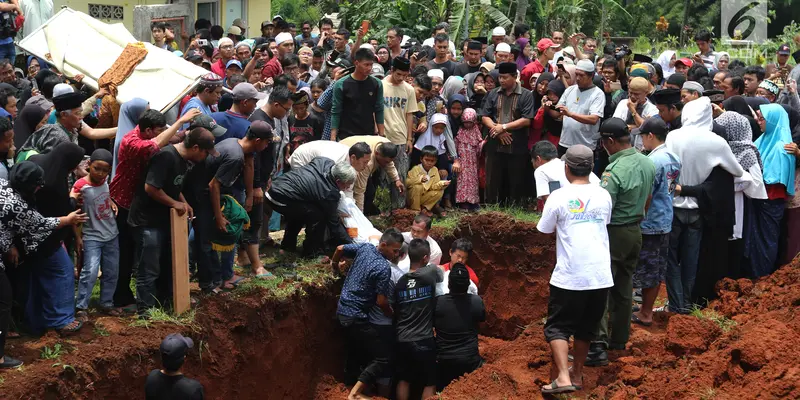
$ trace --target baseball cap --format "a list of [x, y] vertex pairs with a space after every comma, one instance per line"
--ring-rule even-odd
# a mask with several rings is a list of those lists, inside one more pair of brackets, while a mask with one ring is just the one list
[[451, 291], [458, 293], [464, 292], [468, 289], [470, 281], [469, 272], [464, 264], [456, 263], [451, 266], [449, 273], [448, 282], [448, 286]]
[[230, 59], [226, 64], [226, 69], [231, 67], [232, 66], [238, 66], [239, 69], [243, 69], [243, 67], [240, 61], [235, 59]]
[[777, 54], [782, 55], [789, 55], [792, 53], [791, 52], [789, 44], [783, 43], [778, 49]]
[[254, 99], [260, 100], [266, 98], [266, 94], [258, 91], [252, 84], [245, 82], [236, 85], [232, 91], [234, 101], [240, 101]]
[[569, 47], [565, 47], [562, 51], [562, 53], [568, 55], [573, 58], [577, 57], [576, 56], [574, 49], [572, 46], [567, 46]]
[[240, 18], [236, 18], [232, 23], [233, 26], [236, 26], [242, 29], [245, 29], [247, 25], [246, 22], [247, 21], [244, 21]]
[[678, 59], [675, 63], [677, 64], [680, 63], [688, 67], [690, 67], [693, 65], [693, 61], [691, 59], [687, 58], [680, 58], [682, 59]]
[[275, 15], [272, 20], [274, 21], [274, 20], [278, 19], [283, 20], [283, 17], [280, 15]]
[[175, 334], [171, 334], [165, 337], [161, 343], [160, 348], [161, 355], [163, 360], [172, 361], [177, 361], [181, 360], [186, 356], [187, 350], [193, 348], [194, 343], [191, 338], [184, 337], [180, 334], [176, 333]]
[[537, 48], [539, 52], [544, 51], [548, 48], [556, 48], [559, 46], [550, 39], [548, 38], [542, 38], [544, 39], [540, 39], [537, 43]]
[[264, 140], [271, 141], [273, 137], [273, 132], [272, 128], [269, 124], [264, 121], [260, 120], [256, 120], [251, 123], [248, 130], [253, 133], [255, 137]]
[[371, 74], [371, 76], [381, 79], [385, 77], [385, 72], [383, 67], [378, 63], [373, 63]]
[[[189, 126], [189, 130], [200, 127], [209, 130], [215, 137], [219, 137], [223, 135], [227, 132], [227, 129], [217, 123], [210, 115], [200, 114], [192, 119]], [[239, 84], [238, 86], [243, 84]]]
[[495, 27], [492, 31], [492, 36], [505, 36], [506, 34], [506, 30], [502, 27]]
[[264, 28], [268, 26], [274, 26], [274, 23], [271, 21], [265, 21], [261, 23], [261, 28]]
[[592, 169], [594, 157], [594, 152], [586, 146], [578, 144], [570, 147], [562, 157], [562, 161], [568, 166], [574, 168], [583, 168]]
[[619, 118], [613, 117], [601, 123], [600, 129], [600, 133], [602, 137], [609, 138], [618, 138], [631, 135], [627, 125], [624, 120]]
[[240, 28], [237, 26], [234, 25], [230, 27], [227, 32], [229, 34], [237, 35], [237, 36], [242, 34], [241, 28]]
[[661, 118], [649, 117], [651, 118], [646, 119], [638, 129], [633, 132], [633, 134], [637, 134], [644, 135], [652, 133], [662, 137], [666, 135], [668, 131], [666, 124]]

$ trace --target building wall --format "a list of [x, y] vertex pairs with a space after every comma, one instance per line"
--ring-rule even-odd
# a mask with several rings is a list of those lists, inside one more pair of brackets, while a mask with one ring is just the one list
[[77, 11], [81, 11], [90, 15], [89, 4], [95, 4], [107, 6], [117, 6], [122, 7], [122, 19], [112, 18], [101, 18], [95, 17], [100, 20], [109, 23], [117, 23], [122, 22], [127, 29], [132, 32], [134, 31], [133, 20], [133, 7], [139, 5], [165, 4], [165, 0], [54, 0], [54, 15], [63, 6], [69, 7]]
[[[271, 0], [243, 0], [243, 6], [245, 15], [240, 16], [248, 23], [246, 34], [247, 37], [260, 36], [260, 30], [261, 22], [271, 19]], [[216, 22], [224, 28], [226, 32], [231, 25], [236, 16], [232, 18], [228, 18], [226, 4], [226, 0], [220, 0], [220, 8], [219, 6], [220, 21]]]

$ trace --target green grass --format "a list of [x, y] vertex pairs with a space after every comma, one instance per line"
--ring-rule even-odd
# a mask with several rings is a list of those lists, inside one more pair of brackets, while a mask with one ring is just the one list
[[101, 323], [95, 323], [93, 331], [95, 335], [100, 336], [106, 337], [110, 336], [110, 334]]
[[[319, 259], [306, 259], [298, 258], [296, 262], [298, 267], [294, 270], [287, 268], [277, 268], [271, 271], [275, 275], [275, 279], [264, 279], [252, 278], [240, 284], [235, 293], [240, 294], [248, 294], [263, 289], [265, 290], [265, 297], [275, 298], [282, 300], [290, 297], [297, 293], [301, 295], [307, 294], [303, 285], [324, 286], [337, 279], [330, 270], [319, 265]], [[275, 256], [261, 260], [267, 262], [271, 259], [286, 259], [287, 256]], [[296, 279], [283, 277], [286, 275], [292, 276], [296, 272]]]
[[434, 218], [432, 225], [434, 227], [440, 227], [443, 231], [443, 236], [449, 236], [453, 234], [458, 225], [459, 220], [466, 214], [456, 211], [450, 210], [446, 217], [440, 218]]
[[507, 206], [507, 207], [496, 205], [482, 205], [480, 213], [482, 214], [490, 212], [498, 212], [509, 216], [516, 222], [525, 222], [537, 224], [541, 216], [541, 213], [526, 210], [525, 208], [518, 206]]
[[70, 370], [74, 373], [76, 373], [76, 371], [74, 367], [72, 365], [60, 363], [56, 363], [52, 365], [52, 367], [56, 367], [61, 366], [63, 370]]
[[702, 309], [696, 306], [691, 310], [690, 315], [691, 315], [699, 319], [712, 321], [719, 326], [722, 331], [726, 333], [730, 331], [735, 327], [737, 323], [721, 314], [716, 311], [709, 309]]
[[40, 356], [41, 359], [51, 360], [60, 358], [62, 351], [62, 346], [60, 343], [56, 343], [52, 348], [45, 346], [42, 350]]
[[129, 326], [138, 327], [142, 327], [149, 328], [150, 324], [167, 323], [190, 328], [195, 331], [199, 331], [199, 327], [195, 322], [196, 310], [192, 309], [180, 315], [173, 315], [171, 310], [167, 310], [161, 307], [153, 307], [145, 311], [146, 318], [140, 318], [132, 322]]

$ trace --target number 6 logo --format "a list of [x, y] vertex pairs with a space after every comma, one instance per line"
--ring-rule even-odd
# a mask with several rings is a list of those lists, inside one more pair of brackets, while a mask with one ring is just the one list
[[[744, 39], [748, 38], [754, 31], [757, 23], [756, 18], [750, 15], [745, 15], [752, 9], [759, 5], [759, 2], [755, 1], [749, 3], [737, 11], [732, 17], [728, 25], [727, 34], [731, 37], [736, 37], [737, 30], [741, 32], [741, 38]], [[744, 22], [748, 22], [746, 30], [736, 29]]]

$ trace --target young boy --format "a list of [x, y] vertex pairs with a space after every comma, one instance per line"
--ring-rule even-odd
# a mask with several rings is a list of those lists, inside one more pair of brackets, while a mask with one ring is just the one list
[[[606, 226], [611, 220], [612, 201], [609, 193], [598, 185], [590, 184], [589, 177], [592, 171], [594, 155], [592, 150], [582, 144], [569, 147], [564, 157], [566, 177], [570, 184], [553, 191], [547, 199], [537, 230], [546, 234], [557, 233], [557, 262], [551, 277], [547, 321], [543, 332], [551, 348], [553, 360], [550, 377], [552, 383], [541, 387], [542, 394], [552, 394], [577, 391], [582, 385], [582, 371], [589, 349], [590, 342], [595, 336], [594, 330], [604, 315], [608, 288], [613, 287], [609, 241]], [[571, 371], [568, 363], [569, 337], [574, 336], [574, 360]]]
[[166, 33], [167, 27], [164, 22], [153, 22], [151, 25], [151, 32], [153, 40], [153, 45], [156, 47], [167, 50], [172, 51], [172, 49], [166, 42]]
[[429, 217], [433, 215], [432, 211], [442, 197], [445, 189], [450, 184], [450, 180], [441, 180], [439, 171], [436, 167], [436, 163], [439, 155], [438, 150], [433, 146], [425, 146], [421, 151], [421, 164], [415, 166], [409, 172], [406, 181], [406, 187], [408, 191], [408, 198], [409, 208], [416, 211], [421, 211]]
[[116, 222], [117, 207], [110, 197], [107, 181], [113, 161], [111, 153], [104, 149], [97, 149], [91, 154], [89, 166], [89, 175], [79, 179], [73, 186], [71, 196], [82, 202], [82, 208], [89, 218], [82, 228], [83, 256], [83, 266], [79, 279], [76, 306], [78, 310], [76, 317], [84, 322], [88, 319], [87, 308], [102, 263], [101, 291], [100, 296], [101, 310], [111, 315], [119, 315], [120, 311], [114, 308], [113, 296], [117, 285], [119, 261], [118, 229]]
[[321, 139], [324, 121], [312, 117], [309, 111], [310, 96], [306, 89], [297, 91], [293, 96], [294, 102], [292, 106], [293, 115], [289, 116], [288, 121], [289, 129], [292, 137], [299, 135], [306, 137], [306, 141], [318, 140]]
[[433, 320], [435, 308], [435, 287], [443, 278], [438, 267], [428, 263], [430, 256], [430, 244], [424, 239], [413, 239], [408, 246], [408, 254], [410, 261], [410, 271], [399, 279], [394, 290], [394, 305], [397, 341], [397, 377], [399, 381], [397, 385], [397, 400], [405, 400], [409, 398], [411, 384], [416, 383], [424, 387], [422, 398], [427, 398], [435, 395], [436, 385], [436, 345], [433, 332]]
[[640, 129], [640, 137], [645, 149], [651, 152], [647, 155], [656, 165], [656, 173], [652, 191], [652, 199], [644, 220], [641, 222], [642, 236], [642, 246], [637, 267], [633, 276], [633, 288], [642, 288], [642, 303], [640, 311], [632, 313], [632, 322], [646, 326], [652, 325], [653, 307], [661, 282], [665, 280], [669, 248], [669, 240], [673, 217], [672, 201], [675, 187], [680, 173], [681, 163], [677, 155], [667, 149], [665, 144], [668, 128], [661, 118], [650, 118], [643, 123]]

